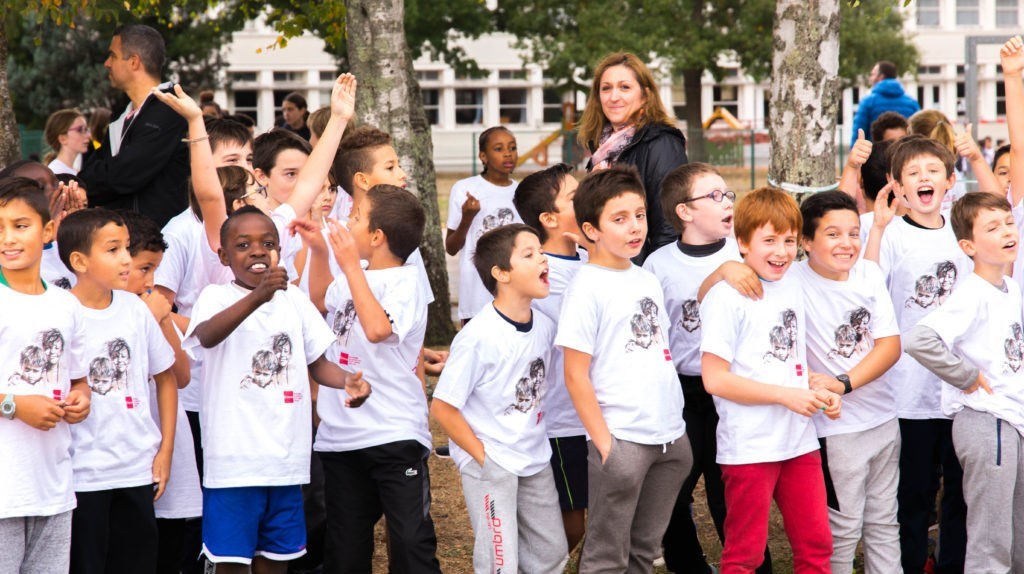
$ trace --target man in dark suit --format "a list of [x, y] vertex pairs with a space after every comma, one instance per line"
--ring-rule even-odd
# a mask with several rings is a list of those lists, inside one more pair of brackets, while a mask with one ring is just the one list
[[79, 176], [86, 186], [90, 205], [133, 210], [152, 218], [161, 226], [188, 206], [187, 185], [189, 174], [188, 144], [182, 141], [187, 135], [187, 122], [178, 114], [151, 95], [152, 89], [168, 89], [159, 80], [165, 52], [164, 41], [157, 31], [147, 26], [132, 24], [116, 29], [105, 64], [112, 86], [125, 92], [131, 101], [118, 119], [112, 122], [100, 148], [88, 158]]

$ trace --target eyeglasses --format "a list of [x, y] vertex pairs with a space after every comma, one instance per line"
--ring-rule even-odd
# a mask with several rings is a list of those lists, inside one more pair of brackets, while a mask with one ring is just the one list
[[86, 125], [85, 125], [74, 128], [69, 128], [69, 132], [73, 131], [83, 135], [86, 134], [91, 133], [91, 129]]
[[238, 199], [243, 200], [253, 195], [259, 195], [265, 199], [268, 197], [267, 187], [262, 185], [258, 185], [254, 190], [249, 192], [245, 194]]
[[735, 202], [736, 198], [736, 193], [731, 190], [724, 191], [720, 190], [715, 190], [708, 194], [683, 200], [681, 203], [687, 203], [706, 198], [710, 198], [714, 201], [720, 203], [722, 202], [724, 198], [728, 198], [731, 202]]

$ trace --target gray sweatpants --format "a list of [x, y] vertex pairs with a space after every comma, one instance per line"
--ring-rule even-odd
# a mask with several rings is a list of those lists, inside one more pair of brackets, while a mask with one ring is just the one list
[[0, 574], [48, 574], [68, 572], [70, 565], [71, 522], [72, 510], [51, 516], [19, 517], [0, 519]]
[[865, 573], [870, 574], [898, 574], [902, 572], [897, 515], [897, 488], [899, 480], [900, 437], [898, 420], [893, 419], [874, 428], [862, 431], [829, 436], [821, 441], [827, 481], [833, 487], [828, 491], [829, 519], [833, 541], [832, 574], [849, 574], [859, 540], [863, 537]]
[[543, 470], [532, 476], [520, 477], [502, 468], [486, 456], [483, 467], [472, 461], [462, 469], [461, 482], [474, 535], [473, 565], [475, 574], [515, 574], [519, 572], [543, 574], [562, 573], [568, 558], [568, 552], [557, 494], [550, 465], [546, 465]]
[[579, 570], [580, 574], [615, 573], [639, 574], [651, 572], [683, 481], [689, 473], [693, 460], [689, 441], [685, 434], [667, 445], [645, 445], [613, 438], [607, 459], [603, 464], [599, 453], [591, 441], [588, 459], [589, 501], [586, 535]]
[[1020, 434], [1010, 425], [990, 414], [965, 408], [954, 416], [952, 434], [955, 451], [964, 471], [963, 492], [967, 507], [967, 544], [965, 572], [986, 574], [993, 573], [1024, 572], [1024, 451]]

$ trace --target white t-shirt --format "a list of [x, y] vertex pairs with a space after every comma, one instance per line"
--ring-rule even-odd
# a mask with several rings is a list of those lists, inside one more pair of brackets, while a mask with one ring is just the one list
[[[805, 341], [806, 329], [803, 295], [798, 281], [788, 275], [775, 282], [762, 281], [764, 296], [759, 302], [748, 299], [724, 282], [717, 283], [706, 295], [701, 305], [702, 327], [703, 334], [701, 352], [715, 355], [730, 363], [730, 372], [762, 383], [792, 388], [809, 388]], [[714, 395], [719, 421], [717, 432], [717, 462], [721, 464], [747, 464], [788, 460], [820, 448], [811, 418], [800, 415], [779, 404], [743, 405]]]
[[862, 257], [868, 244], [870, 232], [873, 225], [875, 215], [873, 211], [869, 211], [859, 215], [860, 226], [861, 252]]
[[[852, 267], [847, 281], [832, 281], [813, 271], [806, 260], [794, 264], [790, 273], [802, 285], [807, 323], [806, 333], [807, 359], [811, 371], [834, 376], [848, 372], [862, 361], [873, 348], [875, 339], [899, 335], [899, 329], [881, 270], [874, 262], [861, 259]], [[891, 420], [896, 416], [894, 395], [890, 383], [884, 374], [877, 379], [843, 396], [841, 417], [835, 421], [824, 416], [812, 416], [819, 437], [864, 431]]]
[[[549, 379], [550, 385], [545, 401], [546, 421], [548, 437], [559, 438], [585, 435], [585, 431], [565, 386], [564, 373], [564, 356], [560, 347], [553, 347]], [[576, 273], [587, 260], [586, 251], [580, 250], [575, 258], [545, 253], [549, 264], [548, 278], [550, 290], [547, 298], [533, 300], [532, 307], [541, 312], [557, 325], [562, 305], [563, 295]]]
[[[486, 456], [505, 470], [519, 476], [531, 476], [544, 469], [549, 463], [551, 455], [544, 419], [546, 406], [545, 401], [550, 373], [550, 356], [555, 330], [554, 324], [542, 313], [532, 313], [532, 325], [528, 331], [522, 331], [498, 313], [492, 305], [487, 305], [456, 336], [452, 343], [450, 356], [432, 396], [458, 408], [476, 436], [484, 445]], [[475, 460], [452, 440], [450, 447], [452, 456], [460, 470]]]
[[193, 309], [192, 319], [182, 347], [192, 357], [203, 355], [201, 424], [204, 455], [204, 486], [210, 488], [294, 485], [308, 483], [311, 446], [311, 425], [310, 390], [307, 365], [320, 357], [332, 342], [333, 336], [320, 314], [301, 290], [292, 286], [255, 310], [221, 344], [209, 349], [203, 349], [193, 331], [197, 326], [243, 298], [249, 291], [233, 283], [224, 285], [210, 285], [202, 292]]
[[[163, 237], [168, 246], [160, 263], [154, 273], [154, 283], [175, 292], [175, 303], [179, 315], [189, 318], [196, 299], [204, 286], [198, 279], [197, 265], [202, 254], [211, 251], [208, 246], [203, 225], [189, 208], [169, 220], [162, 230]], [[179, 402], [187, 412], [200, 412], [201, 361], [193, 359], [190, 363], [191, 382], [187, 387], [179, 391]]]
[[327, 322], [334, 334], [334, 341], [326, 353], [328, 358], [348, 372], [363, 371], [363, 377], [373, 385], [373, 398], [357, 409], [345, 408], [344, 403], [348, 396], [345, 391], [326, 387], [320, 387], [316, 409], [321, 419], [314, 447], [316, 451], [350, 451], [405, 440], [416, 440], [429, 449], [431, 445], [426, 398], [416, 371], [425, 334], [427, 319], [427, 305], [422, 296], [415, 266], [403, 266], [386, 269], [366, 271], [366, 279], [373, 294], [391, 320], [392, 334], [387, 340], [377, 343], [369, 342], [357, 316], [348, 284], [343, 275], [329, 286], [325, 299], [327, 310]]
[[980, 389], [968, 395], [951, 384], [942, 384], [942, 407], [945, 414], [951, 417], [965, 407], [990, 414], [1011, 424], [1019, 433], [1024, 434], [1024, 365], [1021, 360], [1024, 353], [1024, 330], [1022, 326], [1022, 300], [1020, 287], [1008, 277], [1004, 277], [1005, 291], [991, 284], [976, 274], [972, 273], [963, 279], [943, 306], [921, 320], [920, 325], [933, 329], [953, 353], [980, 370], [988, 381], [992, 394]]
[[689, 376], [701, 376], [701, 320], [697, 295], [701, 283], [725, 261], [742, 261], [736, 242], [732, 237], [726, 239], [723, 247], [715, 253], [704, 257], [696, 257], [683, 253], [677, 241], [660, 248], [650, 255], [642, 267], [657, 276], [663, 290], [670, 320], [669, 337], [672, 354], [677, 372]]
[[73, 272], [68, 269], [60, 259], [56, 241], [44, 247], [41, 259], [40, 268], [40, 274], [43, 280], [50, 285], [67, 290], [75, 286], [77, 282], [76, 277]]
[[113, 291], [112, 303], [105, 309], [83, 308], [83, 317], [87, 324], [88, 336], [84, 344], [85, 358], [89, 366], [88, 381], [92, 391], [90, 415], [82, 422], [72, 426], [72, 457], [75, 492], [88, 492], [140, 486], [152, 483], [152, 464], [161, 442], [161, 431], [154, 422], [146, 403], [150, 400], [150, 377], [172, 367], [175, 359], [173, 350], [164, 338], [159, 325], [143, 301], [133, 294], [123, 291]]
[[67, 174], [72, 175], [77, 175], [81, 167], [82, 159], [82, 154], [77, 154], [72, 166], [69, 166], [59, 159], [55, 158], [47, 166], [53, 173], [55, 175]]
[[[884, 273], [901, 333], [906, 334], [924, 317], [935, 309], [940, 307], [952, 292], [959, 278], [969, 275], [973, 270], [973, 262], [961, 251], [947, 217], [941, 229], [925, 229], [909, 223], [903, 217], [894, 220], [886, 229], [881, 242], [879, 264]], [[896, 365], [886, 375], [888, 380], [893, 381], [898, 417], [908, 419], [931, 419], [946, 418], [941, 409], [941, 380], [904, 352]]]
[[[70, 380], [84, 377], [87, 371], [82, 348], [86, 333], [81, 306], [75, 297], [64, 290], [50, 287], [41, 295], [25, 295], [0, 284], [0, 308], [4, 309], [0, 326], [0, 394], [39, 395], [65, 401], [70, 390]], [[76, 504], [72, 482], [71, 433], [68, 423], [59, 422], [55, 428], [44, 432], [31, 427], [19, 420], [0, 420], [0, 459], [3, 463], [0, 473], [0, 518], [55, 515], [73, 509]]]
[[[1014, 263], [1012, 272], [1014, 281], [1024, 290], [1024, 255], [1019, 249], [1018, 255]], [[1024, 242], [1024, 201], [1020, 201], [1016, 205], [1012, 207], [1011, 212], [1017, 224], [1021, 234], [1019, 242]]]
[[683, 397], [669, 346], [669, 321], [660, 284], [653, 274], [633, 265], [622, 271], [588, 263], [580, 268], [564, 295], [555, 344], [561, 347], [574, 349], [592, 356], [589, 374], [599, 405], [611, 434], [617, 438], [641, 444], [664, 444], [679, 439], [686, 430], [682, 417]]
[[469, 319], [475, 316], [477, 312], [493, 300], [493, 296], [485, 287], [473, 263], [477, 240], [486, 231], [515, 222], [522, 222], [514, 206], [513, 197], [518, 184], [513, 180], [509, 186], [500, 187], [488, 182], [481, 174], [456, 182], [452, 187], [449, 200], [447, 226], [449, 230], [457, 230], [462, 220], [462, 207], [469, 193], [479, 200], [480, 208], [468, 230], [459, 261], [459, 302], [458, 313], [460, 319]]

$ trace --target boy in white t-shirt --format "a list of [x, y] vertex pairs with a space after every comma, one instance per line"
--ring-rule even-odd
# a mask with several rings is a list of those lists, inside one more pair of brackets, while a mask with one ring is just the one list
[[[197, 534], [202, 514], [202, 496], [192, 434], [182, 401], [178, 400], [174, 446], [170, 472], [164, 493], [154, 504], [158, 533], [157, 572], [179, 572], [190, 553], [186, 548], [187, 533], [194, 524]], [[181, 348], [182, 334], [174, 324], [171, 303], [158, 292], [153, 292], [155, 272], [161, 264], [167, 245], [157, 224], [146, 216], [133, 212], [121, 212], [129, 233], [130, 244], [129, 249], [132, 259], [126, 290], [138, 296], [145, 304], [159, 324], [163, 337], [174, 351], [175, 361], [172, 369], [180, 390], [190, 383], [190, 360]], [[149, 407], [151, 415], [157, 425], [161, 424], [156, 385], [150, 385]]]
[[[959, 247], [949, 221], [942, 213], [943, 196], [955, 183], [954, 156], [945, 145], [923, 136], [905, 136], [892, 145], [890, 154], [894, 193], [899, 200], [888, 207], [878, 201], [866, 258], [872, 259], [873, 244], [878, 246], [878, 262], [885, 276], [901, 333], [906, 336], [919, 321], [941, 305], [953, 293], [958, 276], [967, 277], [973, 264]], [[962, 571], [966, 547], [966, 510], [962, 490], [963, 472], [955, 452], [951, 434], [952, 422], [941, 408], [942, 382], [909, 355], [903, 355], [885, 377], [893, 382], [901, 439], [898, 509], [903, 570], [908, 573], [923, 570], [928, 559], [928, 532], [931, 514], [935, 511], [936, 467], [942, 465], [942, 506], [936, 569], [940, 571]], [[892, 211], [899, 203], [908, 208], [908, 214], [894, 219]]]
[[831, 418], [839, 417], [841, 397], [827, 389], [813, 390], [809, 387], [805, 348], [805, 314], [800, 284], [786, 273], [796, 255], [801, 216], [795, 201], [786, 193], [773, 188], [761, 188], [748, 194], [737, 204], [734, 213], [735, 236], [744, 261], [762, 280], [763, 297], [755, 302], [725, 283], [717, 283], [707, 294], [700, 308], [702, 324], [702, 377], [707, 391], [713, 395], [720, 420], [717, 429], [717, 460], [722, 470], [727, 508], [739, 510], [726, 513], [722, 570], [726, 572], [753, 572], [763, 561], [771, 502], [774, 498], [783, 516], [796, 571], [828, 572], [832, 550], [819, 446], [810, 417], [822, 411]]
[[222, 227], [220, 256], [222, 263], [230, 268], [236, 279], [228, 285], [208, 285], [198, 297], [182, 348], [192, 356], [204, 357], [201, 418], [204, 444], [203, 543], [205, 556], [217, 564], [217, 572], [236, 572], [255, 561], [263, 572], [284, 572], [285, 562], [305, 553], [305, 533], [300, 485], [309, 481], [311, 443], [310, 374], [321, 384], [346, 389], [351, 396], [345, 403], [356, 407], [369, 395], [369, 385], [359, 376], [345, 373], [322, 354], [334, 339], [319, 313], [297, 287], [289, 287], [286, 270], [278, 265], [278, 241], [275, 223], [259, 209], [245, 206], [232, 214]]
[[[581, 266], [586, 262], [587, 252], [579, 248], [576, 242], [581, 235], [572, 204], [578, 184], [567, 164], [557, 164], [529, 175], [517, 186], [513, 200], [517, 211], [525, 223], [538, 233], [549, 265], [548, 279], [550, 290], [548, 297], [534, 300], [532, 306], [557, 324], [565, 290]], [[562, 351], [557, 347], [552, 350], [550, 377], [551, 385], [545, 400], [545, 423], [552, 452], [551, 465], [555, 478], [566, 536], [570, 553], [579, 544], [585, 532], [585, 516], [587, 505], [587, 443], [584, 429], [565, 388]]]
[[[436, 555], [436, 537], [430, 510], [430, 486], [427, 462], [431, 445], [426, 398], [416, 372], [427, 324], [427, 305], [417, 281], [417, 269], [404, 263], [421, 242], [425, 217], [418, 199], [403, 189], [388, 185], [374, 186], [352, 211], [347, 228], [331, 223], [331, 242], [344, 274], [329, 286], [326, 297], [327, 322], [336, 336], [326, 355], [347, 372], [362, 370], [366, 378], [374, 381], [375, 398], [358, 410], [343, 409], [344, 394], [327, 387], [320, 389], [315, 406], [320, 419], [314, 446], [324, 466], [327, 521], [324, 569], [331, 572], [370, 572], [374, 545], [373, 528], [382, 515], [387, 516], [390, 568], [395, 574], [441, 572]], [[370, 262], [364, 273], [361, 259]]]
[[843, 396], [842, 418], [835, 420], [820, 416], [813, 417], [820, 443], [829, 507], [829, 518], [833, 539], [832, 572], [848, 572], [862, 537], [865, 568], [870, 572], [901, 572], [896, 496], [900, 442], [893, 390], [883, 375], [900, 357], [899, 329], [881, 270], [873, 261], [860, 260], [860, 221], [854, 199], [839, 191], [813, 194], [800, 205], [803, 221], [802, 243], [808, 258], [796, 264], [791, 273], [802, 285], [807, 322], [806, 338], [811, 389], [824, 388]]
[[449, 256], [459, 255], [458, 316], [465, 323], [494, 298], [484, 287], [477, 274], [473, 261], [476, 242], [483, 233], [499, 226], [521, 221], [513, 204], [513, 198], [517, 185], [511, 174], [517, 165], [518, 155], [516, 139], [510, 130], [503, 126], [494, 126], [483, 131], [479, 136], [479, 158], [483, 166], [482, 173], [456, 182], [450, 191], [445, 242], [445, 249]]
[[[658, 278], [664, 292], [670, 323], [669, 342], [684, 398], [683, 416], [693, 455], [693, 466], [681, 488], [663, 541], [665, 565], [674, 572], [710, 572], [692, 516], [693, 491], [702, 475], [708, 508], [720, 537], [723, 532], [726, 512], [721, 471], [716, 461], [716, 430], [718, 418], [712, 397], [708, 394], [700, 377], [700, 355], [701, 323], [698, 298], [699, 285], [725, 262], [742, 260], [732, 235], [733, 205], [736, 197], [714, 167], [705, 163], [693, 162], [674, 168], [662, 183], [662, 213], [680, 234], [679, 240], [660, 248], [649, 256], [642, 267]], [[759, 570], [771, 573], [770, 555], [766, 546], [765, 563]]]
[[[177, 382], [171, 370], [176, 357], [149, 309], [138, 297], [126, 292], [131, 261], [128, 230], [119, 214], [105, 209], [87, 209], [72, 214], [63, 220], [57, 235], [62, 262], [76, 274], [76, 283], [71, 291], [82, 304], [90, 335], [82, 349], [90, 365], [89, 384], [92, 390], [91, 416], [82, 424], [72, 429], [72, 460], [78, 505], [72, 515], [71, 572], [122, 571], [138, 568], [155, 569], [157, 558], [157, 528], [153, 505], [163, 494], [170, 473], [177, 408]], [[152, 376], [157, 388], [157, 400], [163, 423], [158, 427], [151, 416], [149, 383]]]
[[1024, 572], [1024, 555], [1019, 551], [1024, 539], [1024, 426], [1024, 370], [1021, 363], [1024, 335], [1021, 327], [1023, 307], [1019, 285], [1004, 273], [1018, 255], [1019, 231], [1006, 200], [989, 193], [968, 193], [953, 205], [950, 218], [961, 249], [974, 260], [974, 273], [965, 277], [942, 306], [922, 319], [905, 338], [905, 351], [948, 384], [942, 386], [942, 412], [953, 417], [952, 439], [964, 473], [963, 491], [967, 506], [967, 536], [971, 542], [967, 549], [964, 572]]
[[481, 279], [496, 298], [457, 334], [452, 344], [450, 358], [434, 390], [431, 412], [450, 437], [451, 454], [461, 473], [463, 492], [475, 537], [473, 558], [474, 572], [562, 572], [568, 557], [550, 461], [551, 456], [544, 423], [554, 325], [544, 314], [533, 312], [530, 301], [548, 296], [547, 263], [536, 232], [522, 224], [512, 224], [486, 232], [478, 242], [474, 262]]
[[661, 286], [654, 275], [634, 265], [631, 260], [642, 251], [647, 233], [645, 194], [635, 168], [614, 167], [590, 175], [582, 182], [574, 198], [574, 212], [581, 231], [592, 246], [588, 264], [580, 268], [564, 295], [555, 343], [564, 351], [566, 387], [591, 442], [588, 455], [589, 506], [587, 520], [588, 540], [583, 549], [579, 572], [651, 571], [681, 485], [691, 467], [691, 451], [682, 416], [683, 397], [673, 365], [668, 336], [670, 327]]
[[68, 423], [80, 423], [89, 413], [90, 393], [86, 378], [87, 366], [81, 353], [86, 331], [81, 306], [71, 294], [47, 284], [40, 278], [40, 262], [44, 245], [52, 241], [54, 229], [42, 188], [28, 178], [10, 178], [0, 182], [0, 234], [4, 246], [0, 253], [0, 330], [0, 438], [0, 456], [5, 462], [0, 469], [0, 489], [4, 494], [0, 510], [0, 572], [67, 572], [70, 565], [71, 514], [75, 504], [70, 455], [71, 437]]

